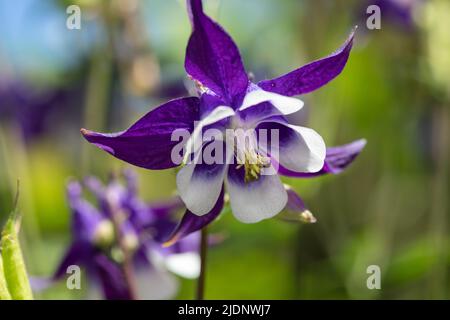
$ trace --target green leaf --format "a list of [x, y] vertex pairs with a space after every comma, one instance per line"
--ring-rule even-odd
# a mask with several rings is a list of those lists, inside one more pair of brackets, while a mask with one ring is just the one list
[[17, 300], [32, 300], [33, 298], [31, 289], [26, 270], [18, 237], [17, 227], [18, 223], [17, 215], [14, 211], [9, 218], [2, 232], [1, 242], [4, 273], [8, 289], [12, 299]]
[[0, 254], [0, 300], [11, 300], [11, 296], [8, 290], [8, 289], [5, 277], [4, 278], [3, 260]]

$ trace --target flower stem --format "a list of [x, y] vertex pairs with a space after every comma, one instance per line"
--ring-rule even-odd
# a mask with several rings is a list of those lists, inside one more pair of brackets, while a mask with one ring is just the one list
[[123, 255], [123, 260], [121, 266], [124, 277], [129, 293], [130, 300], [138, 300], [136, 280], [134, 272], [133, 261], [133, 254], [128, 248], [125, 242], [124, 235], [121, 227], [122, 223], [119, 211], [112, 209], [112, 220], [119, 247]]
[[198, 280], [196, 296], [197, 301], [198, 300], [204, 300], [205, 283], [206, 273], [206, 263], [208, 247], [208, 234], [207, 229], [205, 226], [201, 231], [201, 238], [199, 250], [200, 252], [200, 274]]
[[127, 286], [129, 290], [130, 298], [130, 300], [138, 300], [137, 289], [136, 280], [133, 267], [132, 260], [129, 253], [125, 253], [124, 261], [122, 266], [125, 279]]

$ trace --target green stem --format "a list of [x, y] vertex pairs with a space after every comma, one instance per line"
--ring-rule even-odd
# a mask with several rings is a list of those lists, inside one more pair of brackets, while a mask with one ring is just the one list
[[434, 172], [431, 178], [431, 192], [432, 196], [430, 218], [430, 233], [433, 245], [433, 249], [438, 259], [433, 270], [430, 285], [430, 295], [431, 299], [438, 299], [446, 296], [447, 290], [445, 284], [448, 277], [446, 269], [444, 254], [447, 250], [446, 238], [448, 227], [448, 220], [447, 216], [448, 208], [448, 202], [447, 198], [448, 190], [448, 177], [449, 173], [448, 166], [448, 162], [450, 153], [449, 144], [449, 132], [448, 127], [450, 123], [450, 113], [447, 106], [440, 106], [435, 109], [433, 116], [433, 146], [432, 151], [434, 163]]
[[130, 296], [130, 300], [138, 300], [137, 287], [136, 278], [134, 273], [133, 260], [133, 253], [127, 246], [125, 242], [124, 234], [121, 227], [122, 225], [121, 217], [120, 216], [120, 212], [111, 207], [112, 216], [112, 220], [114, 227], [118, 245], [123, 255], [123, 261], [121, 262], [121, 266], [124, 277]]
[[206, 273], [207, 251], [208, 251], [208, 234], [207, 229], [205, 226], [201, 231], [201, 236], [200, 247], [199, 247], [201, 263], [200, 270], [200, 274], [198, 280], [196, 296], [197, 301], [198, 300], [204, 300], [205, 285]]

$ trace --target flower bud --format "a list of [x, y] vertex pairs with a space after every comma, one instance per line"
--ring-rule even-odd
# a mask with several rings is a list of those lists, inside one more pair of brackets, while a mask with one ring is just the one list
[[131, 232], [124, 234], [123, 239], [123, 243], [125, 247], [125, 249], [129, 252], [134, 252], [139, 246], [139, 240], [136, 234], [134, 233], [129, 233]]
[[316, 223], [317, 221], [317, 220], [314, 216], [309, 210], [304, 210], [300, 215], [300, 220], [305, 223]]
[[100, 221], [97, 227], [96, 228], [94, 235], [94, 244], [100, 247], [108, 247], [112, 245], [114, 243], [115, 237], [114, 225], [113, 225], [112, 221], [108, 220], [109, 219], [105, 219], [101, 221]]

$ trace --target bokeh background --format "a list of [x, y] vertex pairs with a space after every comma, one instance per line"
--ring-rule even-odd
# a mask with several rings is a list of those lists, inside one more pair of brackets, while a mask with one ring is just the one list
[[[297, 118], [320, 132], [329, 146], [366, 138], [369, 142], [357, 161], [343, 174], [308, 180], [286, 179], [301, 195], [319, 221], [314, 225], [303, 225], [274, 219], [251, 225], [239, 223], [228, 211], [211, 229], [227, 236], [223, 243], [211, 249], [209, 256], [206, 297], [220, 299], [404, 299], [450, 299], [449, 203], [450, 91], [450, 1], [444, 0], [302, 0], [206, 0], [206, 11], [227, 29], [239, 46], [247, 68], [257, 80], [276, 76], [332, 52], [342, 43], [353, 26], [359, 25], [354, 47], [347, 67], [337, 79], [318, 91], [303, 97], [307, 106]], [[22, 243], [29, 272], [34, 275], [51, 275], [70, 240], [70, 213], [65, 195], [65, 185], [70, 178], [80, 179], [87, 175], [96, 175], [105, 180], [111, 172], [128, 166], [83, 141], [79, 131], [82, 126], [98, 131], [118, 131], [127, 127], [145, 113], [167, 99], [188, 95], [190, 86], [183, 69], [184, 54], [190, 28], [183, 1], [171, 0], [0, 1], [1, 38], [0, 46], [0, 221], [4, 221], [11, 209], [17, 180], [21, 180]], [[168, 197], [175, 192], [175, 171], [153, 172], [135, 168], [139, 175], [141, 197], [149, 201]], [[81, 299], [86, 292], [67, 290], [63, 283], [36, 295], [43, 299]], [[66, 29], [66, 7], [77, 3], [82, 9], [82, 30]], [[381, 30], [367, 30], [366, 25], [366, 7], [378, 3], [382, 9]], [[368, 290], [366, 267], [373, 264], [381, 266], [382, 290]], [[193, 280], [182, 280], [178, 298], [192, 299], [195, 285]]]

